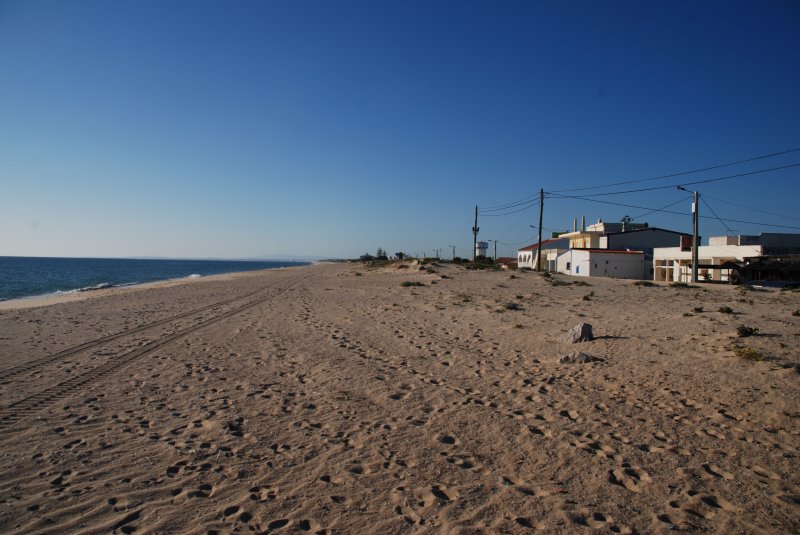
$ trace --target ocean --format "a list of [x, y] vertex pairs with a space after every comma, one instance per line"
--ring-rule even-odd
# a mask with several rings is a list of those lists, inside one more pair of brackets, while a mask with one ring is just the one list
[[307, 262], [204, 260], [134, 259], [60, 258], [20, 257], [0, 257], [0, 301], [11, 299], [88, 291], [104, 288], [137, 284], [163, 280], [200, 277], [209, 275], [267, 269], [292, 266], [307, 265]]

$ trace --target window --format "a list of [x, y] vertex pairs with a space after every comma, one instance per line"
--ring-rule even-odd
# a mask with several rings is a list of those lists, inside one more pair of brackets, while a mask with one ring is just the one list
[[576, 266], [576, 273], [577, 275], [580, 271], [580, 266]]
[[571, 264], [572, 263], [568, 262], [566, 264], [566, 269], [569, 270], [571, 269]]
[[596, 269], [598, 267], [597, 263], [595, 263], [594, 266]]

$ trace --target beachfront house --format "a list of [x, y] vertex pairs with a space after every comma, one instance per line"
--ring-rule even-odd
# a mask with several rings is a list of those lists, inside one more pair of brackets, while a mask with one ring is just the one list
[[[569, 240], [562, 237], [557, 238], [550, 239], [541, 241], [542, 267], [542, 271], [556, 271], [556, 256], [569, 248]], [[521, 268], [536, 269], [537, 265], [537, 260], [540, 248], [538, 242], [531, 245], [519, 249], [517, 255], [517, 266]]]
[[609, 223], [599, 219], [597, 223], [587, 226], [582, 222], [581, 229], [577, 229], [577, 220], [573, 224], [573, 231], [559, 236], [569, 242], [569, 248], [548, 259], [548, 263], [554, 263], [556, 272], [579, 276], [600, 276], [616, 278], [653, 279], [654, 273], [652, 265], [654, 248], [680, 245], [682, 239], [690, 239], [687, 234], [650, 226], [646, 223], [633, 223], [629, 221], [614, 223]]
[[[698, 247], [698, 276], [700, 280], [724, 282], [731, 281], [736, 270], [745, 263], [745, 258], [775, 255], [787, 255], [800, 254], [800, 234], [776, 233], [763, 233], [758, 236], [749, 236], [745, 235], [710, 237], [708, 245]], [[653, 257], [654, 281], [690, 282], [692, 273], [692, 252], [690, 248], [677, 247], [654, 248]]]

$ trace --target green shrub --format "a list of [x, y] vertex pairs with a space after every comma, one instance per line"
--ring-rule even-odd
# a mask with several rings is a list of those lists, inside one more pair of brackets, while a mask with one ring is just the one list
[[701, 306], [699, 307], [695, 307], [693, 308], [693, 312], [697, 313], [701, 313], [704, 312], [704, 308]]
[[718, 311], [721, 313], [728, 314], [733, 314], [734, 312], [732, 308], [728, 306], [721, 306]]
[[670, 282], [670, 287], [683, 289], [696, 288], [698, 287], [682, 282], [672, 282], [671, 284]]
[[400, 286], [407, 287], [423, 286], [425, 285], [420, 282], [416, 281], [404, 281]]
[[759, 330], [758, 328], [755, 328], [744, 325], [740, 325], [737, 329], [737, 333], [739, 337], [747, 337], [752, 336], [758, 334]]
[[633, 282], [633, 285], [644, 287], [651, 287], [656, 286], [653, 282], [645, 280], [637, 280]]
[[800, 309], [796, 310], [791, 314], [794, 316], [800, 316]]
[[504, 308], [508, 310], [512, 310], [516, 311], [517, 310], [521, 310], [521, 306], [517, 303], [511, 302], [509, 302], [504, 305]]

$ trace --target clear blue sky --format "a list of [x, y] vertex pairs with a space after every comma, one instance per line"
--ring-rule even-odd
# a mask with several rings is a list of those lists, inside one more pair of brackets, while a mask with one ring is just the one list
[[[453, 243], [462, 257], [470, 254], [473, 206], [489, 207], [510, 203], [537, 193], [668, 174], [800, 147], [800, 4], [795, 1], [649, 2], [239, 1], [0, 1], [0, 255], [69, 256], [269, 257], [276, 254], [351, 257], [377, 248], [430, 254]], [[795, 168], [695, 186], [720, 217], [799, 227], [800, 169]], [[575, 216], [615, 221], [647, 210], [546, 196], [543, 228], [567, 229]], [[480, 239], [498, 239], [501, 256], [532, 240], [538, 205], [505, 217], [480, 217]], [[608, 201], [658, 209], [687, 195], [672, 188], [604, 197]], [[800, 162], [800, 151], [692, 176], [700, 180]], [[687, 215], [656, 213], [637, 220], [683, 232], [692, 229], [687, 200], [670, 208]], [[690, 181], [683, 177], [578, 193], [594, 193]], [[782, 230], [776, 227], [728, 223], [738, 234]], [[702, 220], [703, 237], [727, 233], [720, 221]], [[722, 201], [748, 206], [771, 214], [740, 208]]]

